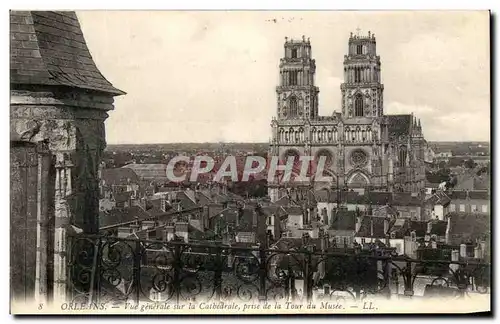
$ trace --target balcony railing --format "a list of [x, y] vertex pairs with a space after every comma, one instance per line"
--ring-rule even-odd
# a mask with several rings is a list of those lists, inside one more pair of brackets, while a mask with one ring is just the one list
[[72, 302], [162, 302], [181, 303], [189, 301], [222, 301], [236, 299], [242, 301], [275, 301], [302, 300], [306, 301], [345, 298], [360, 300], [370, 295], [389, 297], [396, 295], [415, 296], [416, 278], [427, 278], [429, 287], [443, 287], [457, 296], [463, 296], [472, 292], [489, 293], [490, 275], [490, 265], [484, 263], [419, 260], [381, 254], [375, 251], [350, 253], [321, 253], [308, 248], [286, 251], [258, 248], [235, 247], [218, 244], [198, 244], [179, 242], [165, 242], [87, 235], [73, 237], [69, 261], [69, 288]]

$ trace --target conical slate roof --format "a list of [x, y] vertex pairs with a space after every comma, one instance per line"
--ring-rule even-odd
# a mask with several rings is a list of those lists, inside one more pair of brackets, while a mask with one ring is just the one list
[[55, 12], [51, 11], [10, 11], [10, 37], [11, 41], [10, 52], [10, 79], [11, 85], [21, 84], [66, 86], [102, 92], [114, 95], [126, 94], [112, 85], [100, 72], [94, 62], [87, 47], [77, 16], [74, 12], [66, 11]]

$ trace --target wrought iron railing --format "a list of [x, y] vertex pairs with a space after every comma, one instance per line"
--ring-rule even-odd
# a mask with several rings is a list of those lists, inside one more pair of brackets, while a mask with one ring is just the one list
[[427, 277], [427, 287], [442, 288], [460, 298], [472, 292], [489, 293], [490, 277], [490, 265], [485, 263], [420, 260], [381, 254], [375, 251], [350, 253], [322, 253], [309, 249], [284, 251], [269, 249], [236, 247], [218, 244], [198, 244], [179, 242], [163, 242], [101, 236], [86, 235], [73, 237], [69, 260], [69, 288], [72, 302], [121, 302], [136, 301], [180, 303], [190, 301], [227, 301], [235, 298], [241, 301], [330, 300], [346, 299], [361, 300], [371, 295], [390, 298], [394, 294], [409, 296], [415, 295], [416, 281]]

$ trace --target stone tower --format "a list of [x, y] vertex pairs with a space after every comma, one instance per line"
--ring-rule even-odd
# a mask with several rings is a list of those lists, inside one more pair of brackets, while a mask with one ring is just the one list
[[95, 233], [99, 230], [98, 213], [98, 169], [102, 153], [106, 145], [104, 120], [108, 117], [107, 111], [113, 110], [113, 97], [124, 94], [103, 77], [93, 60], [85, 41], [76, 14], [72, 12], [58, 12], [10, 11], [10, 69], [11, 203], [11, 297], [16, 301], [45, 300], [66, 300], [68, 231]]
[[268, 182], [268, 192], [272, 202], [280, 199], [293, 187], [295, 191], [313, 189], [354, 190], [361, 192], [366, 190], [419, 192], [425, 183], [425, 171], [423, 161], [426, 143], [422, 133], [422, 127], [412, 114], [386, 115], [383, 108], [383, 93], [384, 87], [381, 82], [381, 60], [377, 54], [375, 34], [362, 35], [349, 34], [347, 53], [344, 57], [344, 81], [341, 85], [341, 113], [334, 112], [332, 116], [319, 116], [318, 111], [318, 90], [314, 83], [315, 62], [311, 57], [311, 46], [308, 40], [285, 42], [285, 57], [280, 60], [280, 84], [277, 88], [278, 96], [277, 116], [271, 120], [272, 137], [269, 154], [285, 162], [292, 155], [298, 160], [301, 156], [308, 156], [319, 162], [322, 157], [326, 158], [324, 172], [329, 178], [317, 178], [316, 174], [307, 181], [290, 183], [277, 177]]
[[312, 57], [310, 40], [303, 37], [301, 41], [286, 38], [284, 49], [284, 56], [280, 61], [280, 80], [276, 90], [278, 99], [277, 108], [277, 115], [278, 119], [307, 119], [316, 117], [318, 114], [318, 97], [319, 89], [314, 84], [314, 80], [316, 67], [315, 61]]
[[368, 31], [368, 36], [360, 36], [351, 34], [348, 43], [348, 54], [344, 56], [344, 83], [341, 84], [342, 100], [342, 115], [344, 119], [350, 118], [371, 117], [380, 117], [384, 115], [383, 106], [383, 91], [384, 87], [381, 83], [381, 67], [380, 58], [377, 54], [376, 49], [376, 42], [375, 35]]

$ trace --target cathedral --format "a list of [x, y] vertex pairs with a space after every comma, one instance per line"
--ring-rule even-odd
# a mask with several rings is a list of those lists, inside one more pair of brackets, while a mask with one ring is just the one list
[[[344, 82], [340, 85], [341, 97], [341, 112], [335, 112], [330, 116], [319, 116], [319, 89], [315, 84], [316, 61], [312, 58], [310, 40], [303, 37], [299, 40], [285, 38], [284, 57], [280, 59], [280, 81], [276, 89], [277, 95], [277, 106], [276, 115], [272, 120], [272, 137], [269, 154], [284, 160], [290, 156], [311, 156], [318, 160], [321, 155], [326, 157], [326, 169], [324, 173], [334, 180], [330, 183], [318, 183], [312, 178], [309, 183], [300, 185], [310, 188], [320, 189], [325, 187], [333, 189], [419, 192], [425, 187], [425, 170], [424, 157], [427, 144], [424, 138], [420, 121], [413, 114], [397, 115], [384, 114], [383, 92], [384, 86], [381, 81], [381, 59], [377, 54], [375, 34], [369, 33], [364, 36], [350, 34], [347, 55], [344, 55]], [[282, 191], [294, 183], [283, 184], [277, 179], [268, 184], [270, 198], [274, 201], [280, 198]]]

